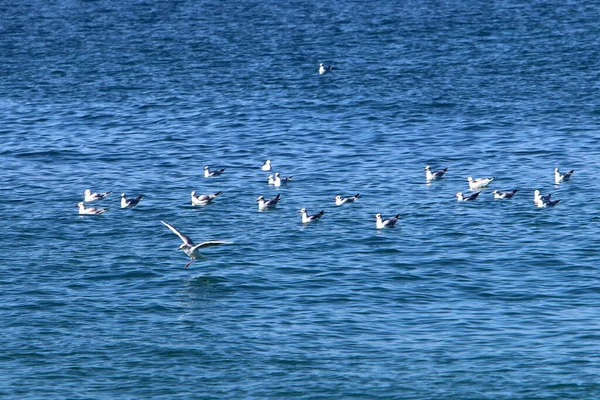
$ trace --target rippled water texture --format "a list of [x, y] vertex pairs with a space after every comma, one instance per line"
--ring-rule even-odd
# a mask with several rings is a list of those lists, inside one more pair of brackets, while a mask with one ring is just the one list
[[[0, 398], [215, 398], [594, 399], [600, 392], [599, 194], [600, 10], [595, 2], [355, 1], [29, 1], [0, 4], [0, 208], [4, 222], [0, 239], [0, 369]], [[182, 241], [159, 222], [168, 221], [195, 240], [230, 240], [235, 244], [207, 249], [204, 257], [184, 270], [188, 258], [176, 249]], [[79, 216], [75, 207], [85, 189], [114, 192], [96, 206], [110, 208], [103, 216]], [[457, 203], [454, 193], [468, 191], [466, 176], [497, 178], [474, 202]], [[266, 158], [292, 182], [278, 189], [268, 185], [260, 167]], [[532, 203], [535, 188], [562, 201], [555, 208], [537, 209]], [[191, 207], [190, 192], [223, 194], [207, 207]], [[396, 229], [375, 230], [375, 213], [388, 217], [401, 213]], [[282, 196], [275, 211], [257, 212], [257, 196]], [[301, 226], [298, 210], [305, 206], [310, 213], [326, 210], [321, 222]], [[445, 179], [426, 184], [423, 167], [450, 168]], [[120, 210], [120, 193], [145, 196], [138, 208]], [[553, 168], [576, 170], [570, 182], [554, 185]], [[512, 201], [493, 200], [491, 191], [520, 189]], [[334, 196], [361, 194], [357, 203], [336, 208]], [[226, 169], [220, 178], [202, 178], [203, 165]], [[337, 67], [323, 76], [317, 73], [320, 62]]]

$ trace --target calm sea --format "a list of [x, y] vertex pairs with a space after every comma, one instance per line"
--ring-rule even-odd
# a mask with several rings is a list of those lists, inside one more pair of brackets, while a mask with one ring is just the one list
[[[212, 1], [25, 0], [0, 2], [0, 207], [3, 223], [0, 246], [0, 397], [14, 399], [224, 398], [385, 399], [597, 399], [600, 395], [600, 148], [600, 8], [595, 1], [380, 1]], [[159, 222], [165, 219], [195, 240], [229, 240], [235, 244], [207, 249], [204, 258], [183, 269], [189, 259], [177, 249], [182, 241]], [[114, 192], [95, 206], [110, 208], [103, 216], [79, 216], [76, 207], [85, 189]], [[453, 194], [468, 191], [466, 177], [497, 177], [475, 202], [458, 203]], [[275, 170], [294, 179], [281, 189], [268, 186], [260, 166], [269, 157]], [[555, 208], [538, 209], [532, 205], [535, 188], [562, 201]], [[190, 192], [223, 194], [207, 207], [191, 207]], [[395, 229], [375, 230], [375, 213], [401, 217]], [[257, 196], [282, 196], [275, 211], [257, 212]], [[311, 213], [326, 210], [322, 221], [302, 227], [298, 210], [304, 207]], [[138, 208], [120, 210], [119, 194], [145, 195]], [[449, 168], [446, 178], [427, 185], [423, 167]], [[576, 170], [570, 182], [554, 185], [553, 168]], [[362, 195], [356, 204], [335, 207], [334, 196]], [[492, 189], [520, 191], [509, 201], [493, 200]], [[205, 179], [203, 166], [226, 169], [220, 178]], [[319, 76], [318, 63], [332, 64], [337, 69]]]

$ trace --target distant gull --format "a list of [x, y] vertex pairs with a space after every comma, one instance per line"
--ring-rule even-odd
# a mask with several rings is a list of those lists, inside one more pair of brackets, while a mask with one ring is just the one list
[[494, 199], [510, 199], [515, 195], [518, 190], [519, 189], [514, 189], [513, 191], [501, 192], [497, 190], [495, 190], [493, 191], [493, 195]]
[[271, 160], [267, 159], [263, 164], [261, 168], [264, 171], [271, 171]]
[[76, 207], [80, 208], [79, 209], [79, 214], [84, 215], [99, 215], [103, 213], [108, 211], [108, 209], [104, 208], [93, 208], [95, 207], [86, 208], [84, 202], [79, 202]]
[[259, 210], [271, 209], [275, 207], [280, 199], [280, 194], [277, 194], [275, 197], [269, 200], [265, 200], [264, 196], [259, 196], [257, 200]]
[[132, 208], [136, 206], [142, 200], [143, 196], [141, 195], [135, 198], [126, 198], [126, 197], [125, 193], [121, 193], [121, 208]]
[[319, 220], [323, 215], [326, 212], [323, 210], [316, 214], [312, 215], [308, 215], [306, 208], [302, 208], [299, 212], [301, 215], [302, 219], [302, 223], [304, 224], [315, 221]]
[[319, 74], [321, 74], [321, 75], [334, 69], [334, 67], [330, 65], [325, 65], [322, 63], [320, 63], [319, 66]]
[[196, 195], [196, 191], [192, 191], [191, 194], [191, 199], [192, 205], [204, 205], [208, 204], [213, 201], [216, 197], [222, 194], [221, 190], [217, 192], [212, 194], [208, 194]]
[[559, 172], [559, 168], [557, 166], [554, 171], [555, 180], [555, 184], [558, 184], [565, 181], [568, 181], [571, 177], [575, 170], [574, 169], [568, 172], [564, 173], [564, 174]]
[[445, 168], [440, 170], [432, 171], [429, 165], [427, 165], [424, 170], [425, 170], [426, 174], [426, 180], [429, 181], [439, 179], [443, 177], [444, 175], [448, 170], [448, 168]]
[[539, 190], [535, 190], [534, 193], [534, 202], [537, 207], [542, 208], [548, 207], [552, 207], [558, 204], [561, 200], [552, 200], [551, 198], [551, 194], [542, 195]]
[[91, 202], [103, 199], [113, 192], [112, 191], [108, 191], [104, 193], [98, 193], [96, 192], [92, 193], [90, 189], [86, 189], [83, 193], [85, 196], [84, 201], [87, 202]]
[[469, 188], [472, 190], [480, 189], [488, 186], [495, 178], [496, 177], [483, 178], [473, 179], [470, 175], [467, 179], [469, 183]]
[[175, 227], [166, 222], [161, 220], [163, 224], [178, 236], [180, 237], [183, 242], [183, 244], [179, 246], [179, 250], [183, 250], [191, 259], [185, 266], [186, 269], [198, 258], [203, 257], [199, 251], [200, 249], [210, 247], [226, 244], [232, 244], [232, 242], [222, 241], [208, 241], [195, 245], [193, 241], [187, 236], [178, 231]]
[[477, 192], [472, 194], [468, 196], [464, 196], [462, 192], [458, 192], [455, 196], [455, 198], [456, 196], [458, 201], [472, 201], [476, 199], [480, 193], [481, 192]]
[[222, 169], [211, 171], [210, 170], [209, 166], [205, 166], [204, 169], [204, 177], [208, 178], [211, 177], [215, 177], [219, 176], [223, 173], [225, 169], [224, 168]]
[[346, 203], [350, 203], [354, 202], [360, 197], [359, 193], [358, 193], [353, 196], [342, 198], [341, 195], [337, 195], [334, 199], [335, 200], [335, 204], [338, 206], [342, 205]]
[[375, 215], [376, 219], [376, 228], [379, 229], [387, 228], [391, 228], [395, 226], [399, 219], [400, 214], [395, 215], [395, 216], [385, 220], [382, 217], [381, 213], [378, 213]]
[[278, 172], [275, 173], [274, 182], [274, 186], [278, 187], [282, 185], [283, 184], [287, 184], [291, 179], [292, 181], [293, 176], [285, 177], [280, 177], [280, 173]]

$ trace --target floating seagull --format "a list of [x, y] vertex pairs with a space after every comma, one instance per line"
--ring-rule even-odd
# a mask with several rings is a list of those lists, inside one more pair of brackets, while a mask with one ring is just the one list
[[209, 166], [205, 166], [204, 169], [204, 177], [208, 178], [211, 177], [215, 177], [219, 176], [223, 173], [225, 169], [221, 169], [213, 171], [210, 171]]
[[273, 175], [269, 175], [267, 179], [268, 184], [270, 185], [274, 185], [275, 183], [275, 177], [274, 179]]
[[429, 181], [442, 178], [444, 175], [448, 170], [448, 168], [445, 168], [440, 170], [432, 171], [429, 165], [427, 165], [424, 169], [426, 173], [426, 177], [427, 181]]
[[503, 192], [496, 190], [493, 191], [493, 195], [494, 199], [510, 199], [515, 195], [518, 190], [519, 189], [514, 189], [513, 191]]
[[495, 178], [496, 177], [472, 179], [474, 178], [470, 177], [470, 175], [467, 179], [469, 183], [469, 188], [472, 190], [480, 189], [488, 186]]
[[333, 66], [329, 65], [325, 65], [322, 63], [320, 63], [319, 66], [319, 74], [321, 74], [321, 75], [334, 69], [335, 69]]
[[86, 208], [84, 202], [79, 202], [76, 207], [80, 208], [79, 209], [79, 214], [84, 215], [99, 215], [103, 213], [108, 211], [108, 209], [104, 208], [97, 208], [89, 207], [91, 208]]
[[257, 200], [259, 210], [262, 210], [274, 208], [277, 204], [280, 199], [280, 194], [277, 194], [275, 197], [269, 200], [265, 200], [264, 196], [259, 196]]
[[572, 170], [563, 174], [559, 172], [559, 168], [557, 166], [554, 171], [555, 180], [555, 184], [558, 184], [565, 181], [568, 181], [575, 170]]
[[536, 206], [541, 208], [548, 207], [552, 207], [556, 205], [561, 201], [559, 200], [552, 200], [551, 198], [551, 194], [542, 195], [539, 190], [535, 190], [534, 193], [534, 202]]
[[354, 202], [360, 197], [358, 193], [356, 195], [348, 197], [342, 198], [341, 195], [337, 195], [334, 199], [337, 206], [339, 206], [346, 203], [350, 203]]
[[261, 168], [264, 171], [271, 171], [271, 160], [267, 159], [263, 164]]
[[161, 220], [163, 224], [178, 236], [180, 237], [183, 242], [183, 244], [179, 246], [179, 250], [183, 250], [192, 260], [186, 264], [185, 267], [186, 268], [194, 262], [198, 258], [202, 256], [199, 250], [203, 248], [211, 247], [226, 244], [232, 244], [232, 242], [222, 241], [208, 241], [195, 245], [193, 241], [187, 236], [178, 231], [175, 227], [166, 222]]
[[86, 189], [83, 193], [85, 196], [84, 201], [87, 202], [91, 202], [103, 199], [113, 192], [109, 191], [104, 193], [98, 193], [96, 192], [92, 193], [90, 189]]
[[121, 208], [132, 208], [136, 206], [142, 200], [143, 196], [141, 195], [136, 198], [131, 198], [127, 199], [125, 193], [121, 193]]
[[274, 182], [274, 186], [278, 187], [282, 185], [282, 184], [286, 184], [294, 177], [292, 176], [282, 178], [281, 179], [279, 171], [275, 173]]
[[384, 220], [383, 221], [382, 214], [378, 213], [375, 215], [376, 219], [376, 225], [377, 229], [390, 228], [394, 227], [395, 225], [398, 221], [400, 214], [398, 214], [395, 216], [391, 218]]
[[217, 192], [212, 194], [205, 194], [199, 195], [197, 196], [195, 191], [191, 191], [191, 197], [192, 205], [204, 205], [208, 204], [218, 196], [222, 194], [221, 190]]
[[319, 220], [323, 215], [325, 211], [323, 210], [316, 214], [312, 215], [308, 215], [307, 212], [306, 208], [302, 208], [299, 212], [302, 216], [302, 223], [306, 224], [307, 223]]
[[455, 197], [457, 197], [458, 201], [472, 201], [476, 199], [480, 193], [481, 192], [477, 192], [472, 194], [468, 196], [464, 196], [462, 192], [457, 192], [459, 193], [456, 193]]

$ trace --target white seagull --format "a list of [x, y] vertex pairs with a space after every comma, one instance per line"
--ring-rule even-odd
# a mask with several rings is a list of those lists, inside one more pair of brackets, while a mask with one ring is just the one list
[[283, 184], [287, 184], [293, 177], [294, 176], [284, 177], [280, 177], [280, 173], [278, 172], [276, 172], [274, 178], [274, 186], [278, 187], [282, 185]]
[[319, 66], [319, 74], [321, 74], [321, 75], [334, 69], [334, 67], [330, 65], [325, 65], [322, 63], [320, 63]]
[[125, 193], [121, 193], [121, 208], [132, 208], [136, 206], [142, 200], [143, 196], [141, 195], [135, 198], [131, 198], [127, 199]]
[[225, 169], [224, 168], [222, 169], [211, 171], [210, 170], [209, 166], [205, 166], [204, 169], [204, 177], [208, 178], [211, 177], [215, 177], [219, 176], [223, 173]]
[[261, 170], [266, 171], [271, 171], [271, 160], [267, 159], [263, 164], [261, 167]]
[[265, 200], [264, 196], [259, 196], [257, 200], [259, 210], [271, 209], [275, 207], [280, 199], [280, 194], [277, 194], [275, 197], [269, 200]]
[[503, 192], [496, 190], [493, 191], [493, 195], [494, 199], [510, 199], [515, 195], [518, 190], [519, 189], [514, 189], [513, 191]]
[[358, 192], [356, 195], [348, 197], [342, 198], [341, 195], [338, 195], [334, 198], [335, 202], [336, 205], [339, 206], [346, 203], [350, 203], [354, 202], [360, 197]]
[[222, 241], [208, 241], [200, 243], [195, 245], [193, 241], [187, 236], [178, 231], [175, 227], [166, 222], [161, 220], [161, 222], [174, 233], [182, 239], [183, 243], [179, 248], [179, 250], [183, 250], [191, 259], [184, 267], [187, 268], [198, 258], [202, 257], [202, 255], [199, 251], [200, 249], [210, 247], [226, 244], [232, 244], [232, 242]]
[[458, 201], [472, 201], [476, 199], [480, 193], [481, 192], [477, 192], [472, 194], [468, 196], [464, 196], [462, 192], [458, 192], [455, 196], [455, 198], [456, 196]]
[[496, 177], [483, 178], [473, 179], [470, 175], [467, 179], [469, 183], [469, 187], [471, 190], [475, 190], [483, 188], [488, 186], [495, 178]]
[[204, 205], [208, 204], [213, 201], [216, 197], [222, 194], [221, 190], [217, 192], [212, 194], [208, 194], [196, 195], [196, 191], [192, 191], [191, 194], [191, 199], [192, 205]]
[[308, 215], [307, 212], [306, 208], [302, 208], [299, 212], [301, 215], [302, 219], [302, 223], [304, 224], [315, 221], [319, 220], [323, 215], [326, 212], [323, 210], [316, 214], [312, 215]]
[[429, 181], [437, 179], [441, 179], [448, 170], [448, 168], [440, 169], [441, 170], [432, 171], [429, 165], [427, 165], [424, 169], [426, 173], [426, 177], [427, 181]]
[[108, 209], [104, 208], [97, 208], [89, 207], [91, 208], [86, 208], [84, 202], [79, 202], [76, 207], [80, 208], [79, 209], [79, 214], [84, 215], [99, 215], [103, 213], [108, 211]]
[[391, 228], [395, 226], [399, 219], [400, 213], [395, 216], [385, 220], [383, 220], [381, 213], [377, 213], [375, 216], [376, 220], [376, 228], [379, 229], [387, 228]]
[[574, 169], [568, 172], [564, 173], [564, 174], [559, 172], [559, 168], [557, 166], [554, 170], [555, 181], [555, 185], [565, 181], [568, 181], [574, 172], [575, 171]]
[[83, 193], [85, 197], [84, 196], [84, 201], [87, 202], [91, 202], [103, 199], [113, 192], [112, 191], [108, 191], [104, 193], [100, 193], [94, 192], [92, 193], [90, 189], [86, 189]]

